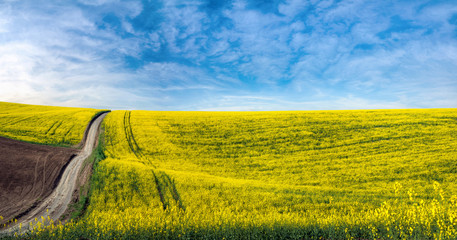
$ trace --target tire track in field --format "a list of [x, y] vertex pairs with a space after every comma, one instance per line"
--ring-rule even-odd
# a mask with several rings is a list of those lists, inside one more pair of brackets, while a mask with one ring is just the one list
[[[145, 157], [137, 143], [134, 137], [132, 126], [130, 121], [131, 115], [131, 111], [125, 111], [124, 118], [124, 129], [127, 142], [130, 148], [130, 149], [139, 160], [147, 160], [150, 165], [154, 167], [152, 163], [149, 159], [150, 158]], [[164, 210], [169, 206], [168, 202], [165, 197], [164, 192], [165, 192], [163, 188], [162, 189], [163, 183], [162, 185], [154, 170], [151, 170], [156, 186], [156, 189], [158, 194]]]
[[63, 121], [59, 121], [59, 123], [58, 123], [53, 127], [52, 132], [48, 132], [49, 135], [54, 135], [57, 130], [63, 123]]
[[44, 135], [48, 135], [48, 134], [53, 128], [57, 123], [59, 121], [55, 121], [47, 130], [44, 134]]
[[[151, 170], [159, 197], [162, 204], [163, 209], [165, 210], [169, 207], [169, 202], [167, 198], [167, 191], [171, 196], [171, 198], [175, 201], [179, 208], [186, 210], [183, 204], [174, 182], [167, 174], [162, 171], [158, 171], [157, 175], [155, 170]], [[131, 150], [138, 159], [143, 161], [146, 160], [150, 166], [155, 167], [151, 160], [144, 154], [135, 139], [131, 123], [131, 111], [125, 111], [124, 118], [124, 129], [127, 141], [129, 146]]]
[[44, 156], [43, 163], [43, 178], [42, 180], [43, 182], [41, 190], [40, 195], [42, 194], [45, 188], [46, 178], [46, 164], [48, 157], [47, 155], [45, 158]]
[[66, 139], [68, 135], [69, 135], [71, 131], [74, 127], [76, 125], [72, 125], [64, 135], [64, 137], [62, 139], [63, 142], [66, 142]]
[[136, 157], [140, 159], [143, 159], [144, 155], [141, 150], [141, 149], [138, 145], [134, 137], [132, 128], [130, 120], [131, 116], [131, 111], [125, 111], [124, 118], [124, 129], [126, 137], [128, 143], [130, 148]]

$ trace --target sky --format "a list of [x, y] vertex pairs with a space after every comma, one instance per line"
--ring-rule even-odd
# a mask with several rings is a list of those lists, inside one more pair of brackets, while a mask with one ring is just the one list
[[457, 1], [390, 0], [382, 1], [349, 0], [217, 1], [86, 0], [0, 0], [0, 101], [48, 105], [118, 109], [226, 111], [367, 109], [428, 108], [457, 108]]

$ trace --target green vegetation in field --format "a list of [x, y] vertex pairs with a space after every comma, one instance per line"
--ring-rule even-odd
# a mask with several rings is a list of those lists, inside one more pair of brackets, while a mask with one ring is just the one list
[[58, 107], [18, 104], [12, 103], [0, 102], [0, 136], [29, 142], [54, 145], [65, 146], [75, 145], [79, 143], [83, 137], [84, 132], [91, 119], [102, 111], [98, 109]]

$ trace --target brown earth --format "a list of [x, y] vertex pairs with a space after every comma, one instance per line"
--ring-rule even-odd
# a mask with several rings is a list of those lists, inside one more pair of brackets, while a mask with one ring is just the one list
[[74, 156], [81, 151], [77, 149], [32, 144], [0, 137], [0, 216], [3, 216], [3, 220], [0, 220], [1, 225], [14, 218], [19, 218], [36, 206], [51, 193], [58, 183], [62, 173], [66, 166]]

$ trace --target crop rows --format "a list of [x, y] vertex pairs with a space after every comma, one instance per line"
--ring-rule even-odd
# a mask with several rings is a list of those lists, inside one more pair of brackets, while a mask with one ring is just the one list
[[101, 111], [97, 109], [56, 107], [18, 104], [12, 103], [0, 102], [0, 136], [30, 142], [44, 144], [66, 146], [70, 146], [78, 144], [82, 138], [87, 125], [93, 117]]

